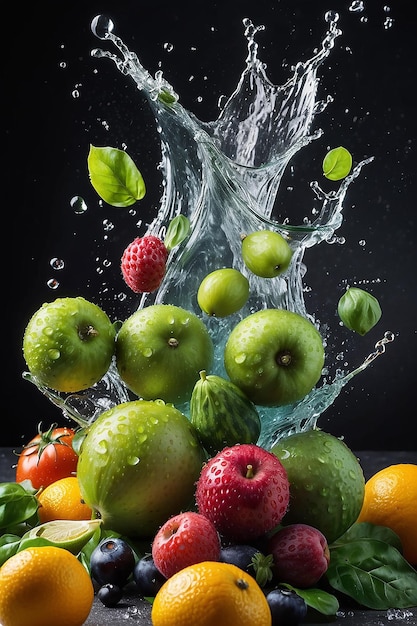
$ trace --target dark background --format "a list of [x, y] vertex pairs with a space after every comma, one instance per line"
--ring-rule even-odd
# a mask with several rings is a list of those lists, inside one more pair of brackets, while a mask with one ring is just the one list
[[[47, 9], [37, 4], [21, 10], [16, 3], [3, 26], [3, 173], [2, 188], [4, 260], [3, 329], [7, 339], [3, 354], [3, 424], [0, 445], [18, 446], [33, 436], [40, 421], [47, 427], [51, 422], [67, 423], [65, 417], [30, 383], [23, 380], [22, 335], [29, 319], [42, 303], [59, 297], [81, 295], [101, 305], [113, 319], [126, 317], [137, 308], [137, 300], [129, 295], [123, 300], [117, 296], [124, 291], [118, 262], [125, 245], [137, 234], [142, 234], [157, 209], [163, 186], [157, 167], [160, 157], [154, 121], [147, 103], [130, 79], [121, 75], [110, 60], [90, 58], [90, 50], [107, 46], [90, 31], [91, 19], [100, 12], [114, 19], [116, 32], [153, 75], [161, 68], [186, 108], [205, 121], [217, 118], [219, 97], [234, 91], [243, 69], [247, 52], [241, 19], [248, 17], [267, 28], [256, 39], [271, 82], [282, 84], [291, 76], [290, 66], [310, 57], [325, 33], [324, 12], [329, 9], [338, 10], [343, 33], [321, 71], [320, 96], [333, 95], [334, 101], [314, 123], [325, 130], [323, 138], [296, 157], [285, 185], [298, 188], [289, 198], [294, 204], [294, 222], [299, 221], [312, 198], [309, 186], [327, 149], [341, 144], [349, 148], [357, 162], [373, 154], [375, 160], [350, 187], [345, 203], [344, 222], [337, 234], [345, 244], [323, 244], [306, 254], [307, 307], [336, 328], [338, 350], [351, 369], [362, 362], [387, 329], [396, 336], [383, 355], [351, 382], [319, 420], [320, 427], [344, 438], [353, 449], [416, 450], [415, 419], [417, 290], [416, 285], [416, 63], [415, 45], [417, 26], [413, 1], [364, 0], [364, 11], [351, 11], [352, 2], [298, 0], [188, 3], [119, 2], [87, 2]], [[147, 195], [133, 214], [100, 204], [88, 181], [86, 160], [90, 143], [123, 147], [124, 142], [147, 182]], [[334, 306], [347, 284], [361, 286], [377, 296], [384, 314], [378, 325], [363, 338], [339, 328]], [[76, 216], [69, 202], [78, 194], [84, 198], [89, 210]], [[54, 270], [49, 261], [55, 257], [65, 261], [63, 270]], [[55, 291], [46, 285], [51, 278], [60, 282]]]

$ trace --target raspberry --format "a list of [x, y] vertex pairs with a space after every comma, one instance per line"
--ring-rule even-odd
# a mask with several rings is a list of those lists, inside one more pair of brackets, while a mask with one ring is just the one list
[[146, 235], [145, 236], [136, 238], [127, 246], [123, 253], [121, 261], [121, 268], [124, 280], [129, 287], [136, 293], [153, 292], [159, 287], [164, 276], [168, 251], [163, 241], [155, 235]]

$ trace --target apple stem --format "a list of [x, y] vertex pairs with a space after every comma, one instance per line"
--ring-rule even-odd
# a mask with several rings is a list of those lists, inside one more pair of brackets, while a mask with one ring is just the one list
[[179, 344], [178, 340], [176, 338], [172, 337], [168, 340], [168, 346], [172, 348], [177, 348]]
[[206, 380], [206, 370], [202, 370], [199, 372], [200, 378], [203, 382]]
[[254, 477], [253, 466], [250, 464], [248, 464], [246, 468], [246, 478], [248, 478], [249, 479]]

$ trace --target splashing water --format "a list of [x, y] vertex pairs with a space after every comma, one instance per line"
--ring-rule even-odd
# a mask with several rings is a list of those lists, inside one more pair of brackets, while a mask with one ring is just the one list
[[[321, 130], [311, 131], [313, 121], [328, 103], [317, 99], [318, 69], [330, 53], [342, 32], [338, 27], [338, 14], [330, 11], [325, 16], [327, 30], [317, 53], [309, 61], [296, 64], [292, 77], [282, 86], [274, 86], [266, 76], [265, 66], [258, 57], [256, 34], [264, 27], [255, 27], [249, 19], [243, 19], [248, 51], [245, 68], [235, 90], [223, 106], [217, 119], [211, 122], [202, 122], [181, 106], [178, 96], [159, 70], [153, 78], [114, 32], [114, 23], [102, 15], [92, 21], [92, 30], [100, 39], [112, 42], [122, 56], [100, 49], [92, 50], [92, 57], [111, 59], [122, 73], [132, 79], [147, 98], [158, 125], [162, 154], [161, 167], [164, 189], [159, 210], [147, 232], [163, 237], [169, 222], [178, 214], [188, 216], [192, 232], [185, 243], [171, 251], [164, 280], [156, 293], [142, 295], [139, 308], [155, 303], [171, 303], [202, 315], [196, 299], [199, 284], [206, 274], [220, 267], [235, 267], [249, 278], [251, 295], [246, 305], [237, 313], [227, 318], [203, 317], [215, 344], [215, 373], [224, 376], [223, 349], [229, 333], [236, 323], [254, 311], [264, 308], [285, 308], [305, 316], [319, 327], [319, 322], [305, 309], [303, 279], [306, 269], [303, 260], [306, 249], [325, 241], [330, 241], [341, 224], [343, 203], [349, 186], [359, 175], [363, 166], [371, 162], [373, 157], [361, 161], [341, 183], [337, 191], [326, 194], [315, 180], [311, 184], [312, 192], [322, 204], [314, 220], [300, 225], [292, 224], [290, 217], [278, 222], [274, 217], [274, 207], [284, 172], [292, 157], [322, 134]], [[326, 382], [295, 405], [268, 409], [258, 407], [263, 424], [259, 444], [269, 448], [282, 436], [315, 426], [318, 418], [334, 401], [349, 380], [373, 361], [394, 337], [388, 331], [361, 366], [347, 374], [339, 373], [332, 382]], [[283, 276], [265, 280], [248, 273], [241, 258], [241, 234], [270, 228], [286, 236], [292, 248], [293, 256], [290, 268]], [[85, 401], [90, 406], [88, 418], [96, 416], [98, 396], [105, 405], [126, 400], [125, 390], [113, 367], [107, 376], [106, 390], [93, 391]], [[43, 389], [50, 399], [79, 421], [84, 419], [77, 400], [69, 402]]]

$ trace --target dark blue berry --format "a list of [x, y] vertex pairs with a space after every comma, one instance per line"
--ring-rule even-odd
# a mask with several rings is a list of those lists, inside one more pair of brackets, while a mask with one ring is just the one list
[[122, 588], [126, 583], [133, 570], [135, 563], [135, 558], [133, 550], [127, 542], [119, 538], [108, 538], [101, 541], [92, 552], [90, 559], [90, 568], [92, 578], [101, 586], [109, 583]]
[[166, 579], [157, 568], [151, 554], [147, 554], [138, 560], [134, 568], [133, 574], [136, 585], [140, 594], [145, 597], [154, 597], [162, 586]]
[[109, 607], [113, 607], [117, 605], [123, 596], [123, 590], [115, 584], [108, 583], [102, 586], [101, 586], [97, 593], [97, 596], [104, 606]]
[[220, 552], [220, 556], [219, 561], [233, 564], [253, 576], [255, 575], [255, 571], [252, 562], [254, 556], [259, 553], [258, 549], [252, 546], [248, 545], [233, 544], [222, 548]]
[[291, 590], [283, 588], [275, 588], [265, 595], [270, 608], [272, 617], [272, 626], [296, 626], [303, 621], [307, 613], [307, 605], [304, 599], [295, 592]]

